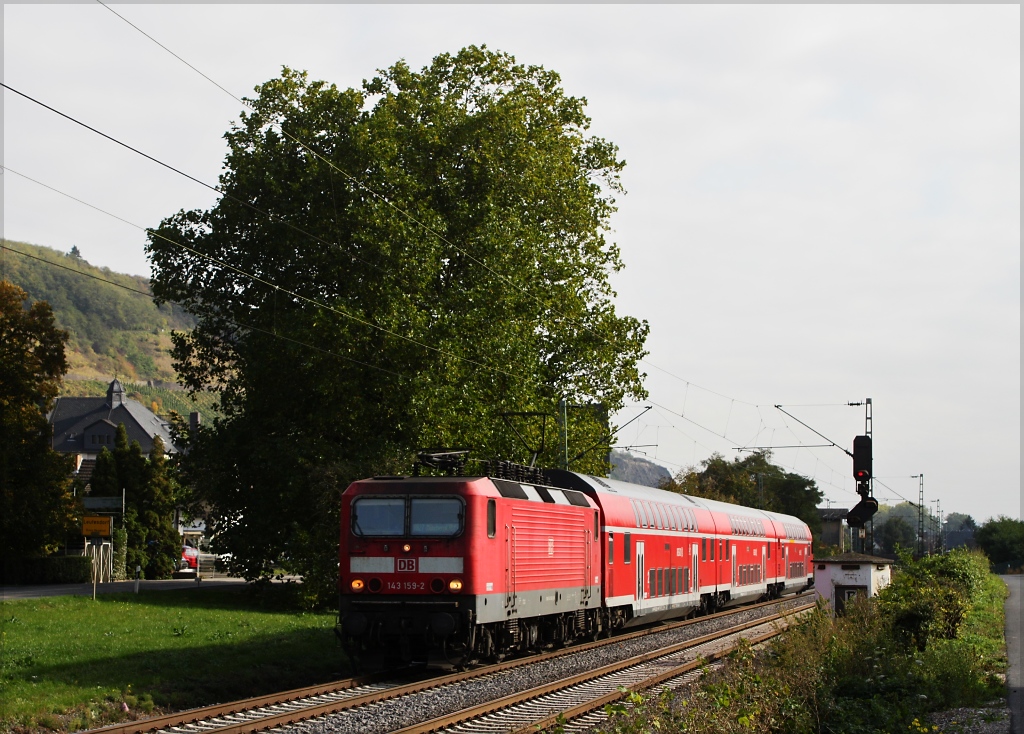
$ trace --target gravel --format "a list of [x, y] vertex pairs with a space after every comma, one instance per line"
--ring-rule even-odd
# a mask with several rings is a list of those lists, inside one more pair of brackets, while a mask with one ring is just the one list
[[935, 713], [928, 716], [929, 725], [938, 727], [937, 732], [953, 734], [1009, 734], [1011, 725], [1010, 710], [1005, 701], [1000, 701], [990, 706], [982, 708], [961, 708]]
[[[775, 611], [771, 606], [743, 611], [726, 619], [705, 619], [679, 629], [667, 631], [654, 627], [645, 635], [615, 644], [501, 672], [453, 685], [446, 686], [392, 701], [387, 701], [300, 723], [285, 729], [296, 734], [382, 734], [531, 688], [607, 665], [627, 657], [652, 651], [736, 624], [768, 616]], [[802, 604], [805, 600], [789, 599], [784, 604], [788, 608]]]

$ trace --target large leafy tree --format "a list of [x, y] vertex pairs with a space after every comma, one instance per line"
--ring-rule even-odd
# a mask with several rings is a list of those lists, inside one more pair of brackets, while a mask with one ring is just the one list
[[990, 519], [978, 529], [975, 535], [976, 542], [993, 563], [999, 564], [1008, 563], [1012, 567], [1019, 568], [1024, 566], [1024, 521], [1002, 515], [994, 519]]
[[[607, 440], [607, 427], [597, 418], [644, 394], [637, 362], [642, 356], [647, 324], [615, 313], [608, 275], [621, 267], [618, 248], [605, 239], [624, 167], [613, 144], [589, 134], [584, 100], [564, 94], [557, 74], [481, 47], [439, 56], [419, 73], [400, 62], [355, 89], [344, 90], [291, 70], [262, 85], [238, 124], [226, 133], [229, 150], [221, 183], [225, 196], [210, 211], [179, 211], [149, 236], [157, 297], [182, 303], [198, 320], [193, 332], [175, 335], [175, 362], [188, 388], [218, 392], [223, 418], [193, 436], [184, 467], [237, 569], [252, 577], [266, 573], [269, 562], [284, 553], [308, 579], [330, 583], [338, 495], [349, 480], [369, 473], [407, 470], [414, 449], [429, 446], [470, 446], [478, 457], [528, 458], [523, 442], [538, 446], [539, 422], [514, 417], [511, 428], [501, 414], [531, 412], [555, 415], [558, 402], [603, 405], [603, 410], [569, 412], [570, 454]], [[607, 470], [607, 450], [587, 452], [573, 467], [604, 474]], [[555, 465], [560, 459], [551, 440], [540, 462]]]
[[806, 523], [816, 538], [820, 533], [820, 518], [816, 509], [824, 495], [812, 479], [786, 470], [771, 462], [771, 452], [763, 451], [729, 461], [717, 453], [702, 462], [701, 466], [682, 470], [671, 479], [662, 484], [662, 488], [691, 495], [794, 515]]
[[25, 309], [26, 292], [7, 281], [0, 281], [0, 498], [0, 552], [6, 558], [46, 554], [54, 550], [65, 538], [75, 521], [75, 508], [70, 489], [71, 459], [52, 451], [46, 415], [58, 393], [61, 380], [67, 369], [65, 350], [67, 333], [57, 328], [49, 305], [41, 300]]

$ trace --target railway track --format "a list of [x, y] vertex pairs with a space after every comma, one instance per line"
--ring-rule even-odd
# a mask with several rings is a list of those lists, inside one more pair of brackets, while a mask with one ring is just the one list
[[[709, 616], [636, 631], [597, 641], [466, 671], [416, 679], [383, 673], [121, 724], [94, 730], [94, 734], [140, 734], [151, 732], [174, 734], [245, 734], [280, 727], [310, 734], [353, 732], [357, 734], [436, 731], [461, 724], [486, 727], [459, 731], [496, 731], [488, 727], [499, 711], [512, 709], [531, 699], [540, 703], [545, 696], [562, 695], [538, 709], [559, 712], [577, 708], [583, 704], [570, 704], [565, 695], [574, 686], [586, 686], [585, 678], [597, 672], [625, 681], [638, 674], [625, 672], [635, 665], [667, 666], [655, 661], [695, 650], [691, 657], [714, 657], [708, 646], [728, 628], [733, 636], [773, 623], [781, 617], [813, 606], [806, 595], [740, 608]], [[538, 718], [525, 725], [535, 732]], [[618, 696], [618, 686], [627, 683], [609, 683]], [[503, 723], [501, 732], [517, 728]], [[590, 689], [598, 690], [602, 684], [592, 683]]]

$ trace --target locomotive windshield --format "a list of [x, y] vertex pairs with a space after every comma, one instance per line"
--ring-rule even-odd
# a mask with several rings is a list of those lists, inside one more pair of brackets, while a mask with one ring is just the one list
[[456, 497], [391, 497], [363, 496], [355, 499], [352, 505], [352, 530], [355, 535], [365, 537], [451, 537], [461, 534], [463, 527], [463, 501]]
[[462, 511], [462, 502], [456, 498], [411, 498], [410, 525], [410, 536], [456, 536], [461, 531]]

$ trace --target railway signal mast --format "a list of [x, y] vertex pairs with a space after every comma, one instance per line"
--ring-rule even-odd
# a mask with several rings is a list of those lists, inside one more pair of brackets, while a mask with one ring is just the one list
[[878, 502], [873, 496], [872, 465], [873, 460], [872, 449], [872, 400], [868, 397], [865, 401], [866, 415], [866, 428], [865, 435], [855, 436], [853, 444], [853, 453], [847, 452], [853, 458], [853, 476], [857, 484], [857, 493], [861, 496], [861, 500], [848, 514], [846, 519], [849, 526], [862, 529], [878, 510]]

